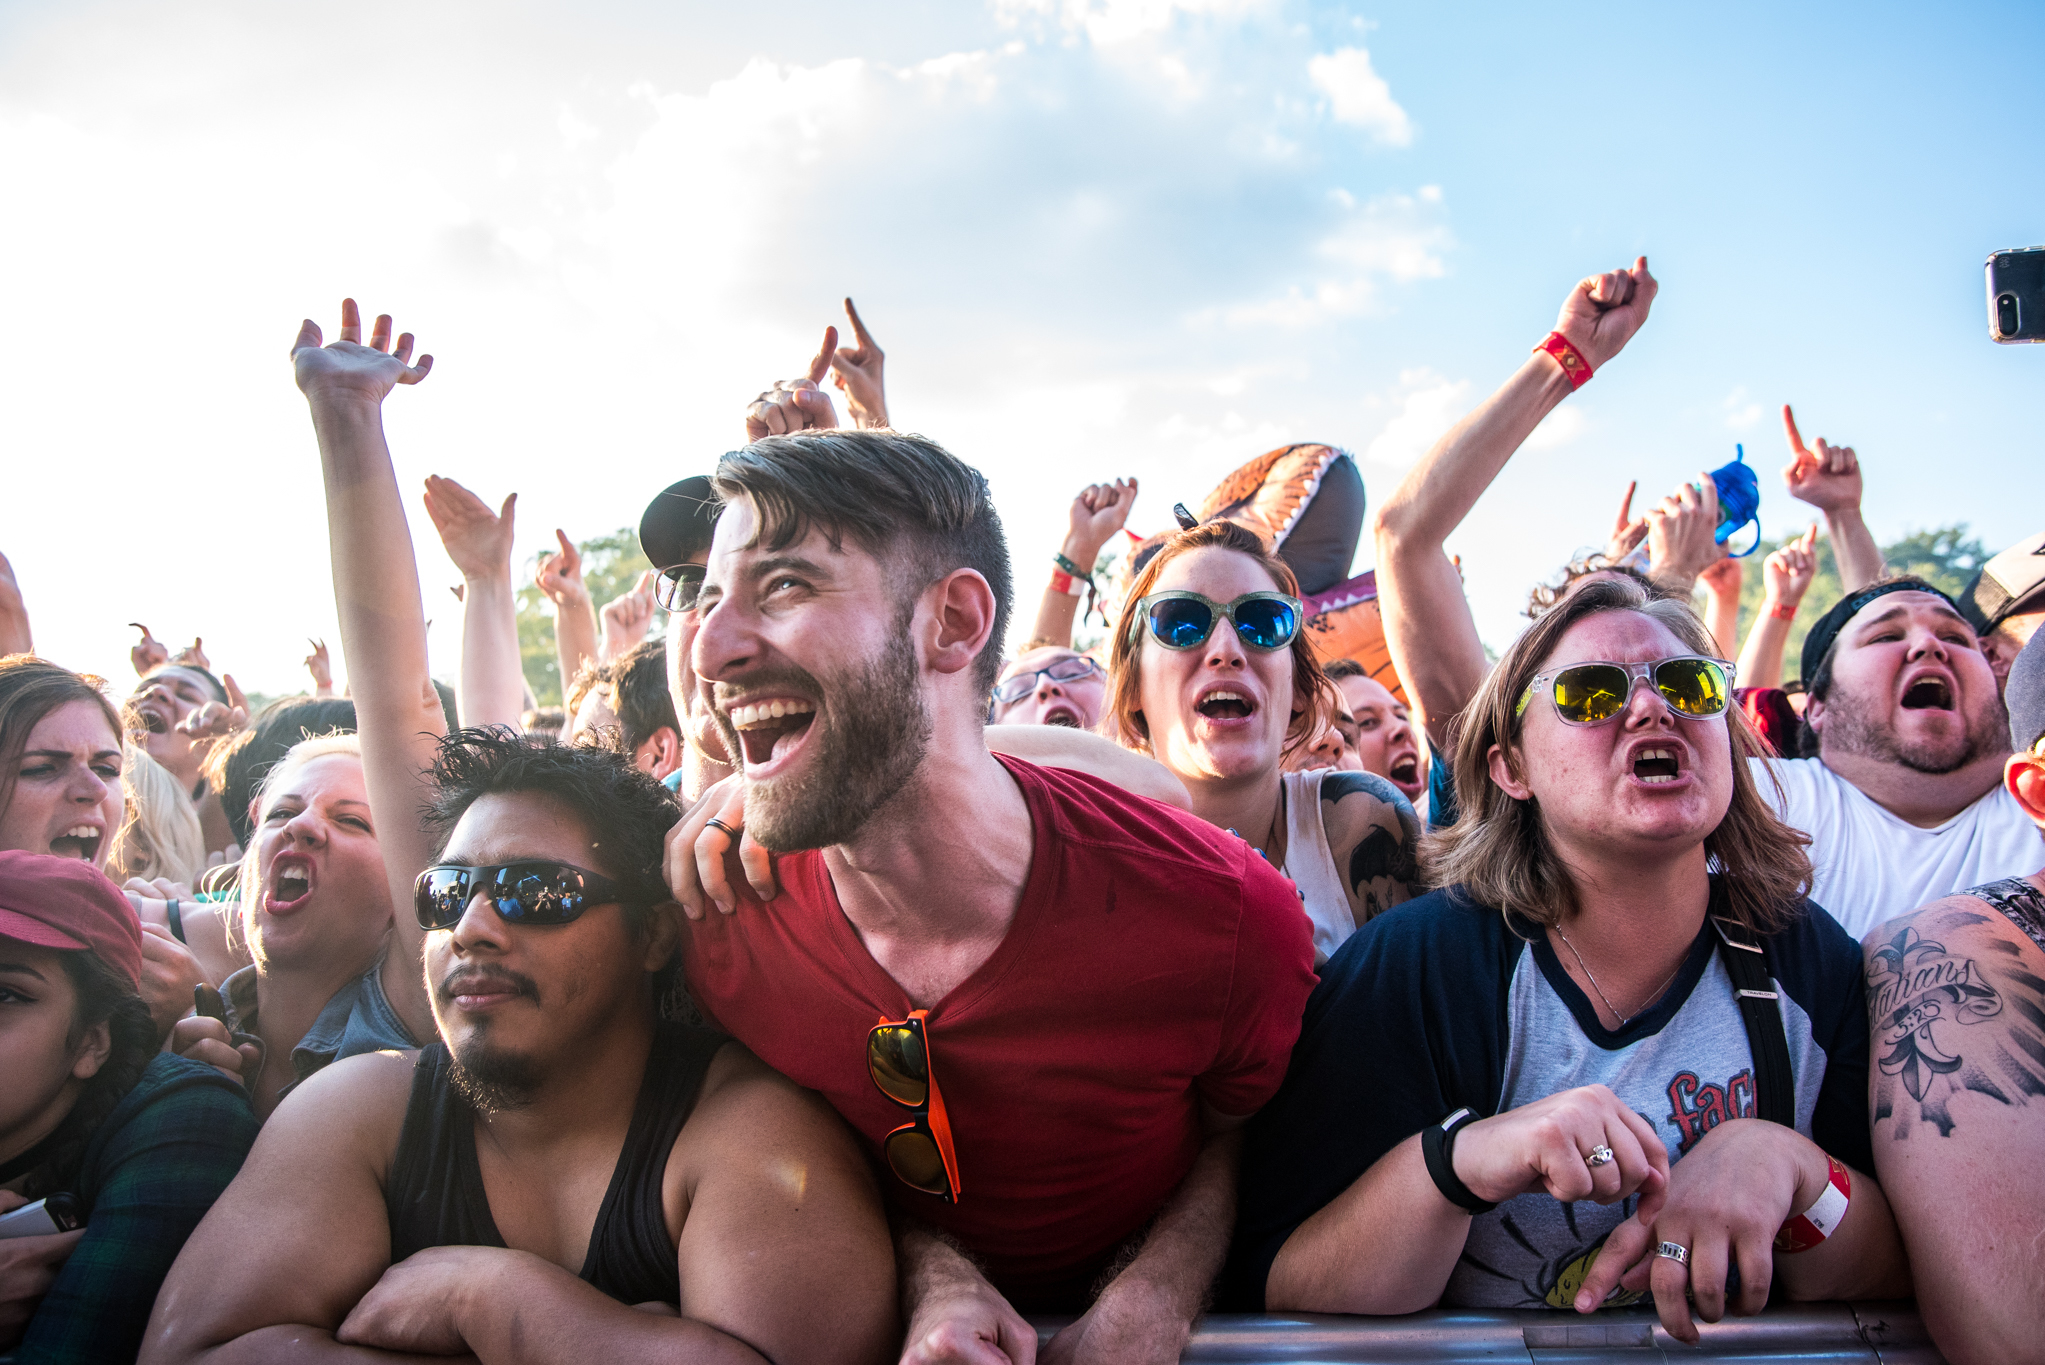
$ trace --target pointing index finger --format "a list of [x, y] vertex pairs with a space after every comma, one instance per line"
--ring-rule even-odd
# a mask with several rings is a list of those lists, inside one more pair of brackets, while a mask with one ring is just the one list
[[827, 326], [821, 348], [809, 367], [808, 378], [812, 384], [819, 383], [829, 371], [837, 349], [838, 334], [835, 326]]
[[858, 314], [851, 298], [847, 297], [844, 301], [844, 307], [854, 332], [855, 337], [862, 347], [874, 347], [873, 340]]
[[1782, 415], [1788, 441], [1793, 452], [1800, 456], [1805, 453], [1805, 447], [1789, 404], [1783, 404]]

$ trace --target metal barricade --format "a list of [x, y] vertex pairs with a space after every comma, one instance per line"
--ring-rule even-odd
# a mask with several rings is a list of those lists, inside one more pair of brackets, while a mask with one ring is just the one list
[[[1701, 1343], [1693, 1348], [1666, 1335], [1651, 1308], [1615, 1309], [1587, 1317], [1566, 1313], [1438, 1310], [1389, 1319], [1320, 1315], [1212, 1315], [1202, 1320], [1181, 1360], [1196, 1365], [1461, 1365], [1465, 1362], [1517, 1362], [1522, 1365], [1658, 1365], [1663, 1361], [1708, 1365], [1712, 1362], [1827, 1361], [1890, 1365], [1944, 1365], [1910, 1302], [1830, 1303], [1786, 1305], [1750, 1318], [1729, 1317], [1717, 1324], [1700, 1323]], [[1034, 1319], [1043, 1342], [1070, 1318]]]

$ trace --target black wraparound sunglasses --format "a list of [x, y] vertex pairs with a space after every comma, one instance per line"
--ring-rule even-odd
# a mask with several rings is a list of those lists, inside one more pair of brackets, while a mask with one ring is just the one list
[[487, 896], [498, 915], [508, 924], [553, 926], [571, 923], [593, 906], [629, 902], [625, 887], [607, 877], [562, 863], [531, 861], [498, 866], [434, 865], [421, 873], [415, 884], [415, 910], [419, 926], [429, 931], [451, 929], [460, 921], [470, 901], [479, 893]]

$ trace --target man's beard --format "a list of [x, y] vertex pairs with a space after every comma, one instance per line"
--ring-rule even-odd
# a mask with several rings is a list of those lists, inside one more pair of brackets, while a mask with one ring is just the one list
[[452, 1058], [449, 1075], [451, 1085], [474, 1109], [485, 1116], [527, 1108], [535, 1101], [543, 1080], [537, 1065], [526, 1055], [493, 1049], [478, 1039], [464, 1045]]
[[2007, 714], [1999, 699], [1969, 717], [1962, 733], [1905, 742], [1898, 737], [1893, 722], [1874, 720], [1878, 703], [1836, 684], [1825, 703], [1822, 748], [1856, 754], [1927, 775], [1941, 775], [1958, 771], [1988, 754], [2001, 753], [2007, 749]]
[[[789, 666], [746, 680], [746, 691], [759, 691], [785, 681], [817, 700], [818, 708], [805, 741], [814, 751], [799, 773], [746, 786], [746, 824], [754, 840], [774, 853], [826, 847], [849, 840], [908, 783], [927, 752], [933, 724], [920, 692], [916, 651], [904, 620], [892, 634], [891, 642], [863, 663], [836, 676], [829, 688], [804, 670]], [[718, 724], [735, 756], [744, 750], [721, 711]]]

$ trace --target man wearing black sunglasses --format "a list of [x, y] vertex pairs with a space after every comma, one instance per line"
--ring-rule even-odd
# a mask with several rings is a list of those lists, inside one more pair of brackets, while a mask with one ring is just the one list
[[[883, 432], [809, 432], [760, 440], [724, 458], [714, 482], [724, 501], [697, 614], [694, 669], [710, 682], [727, 749], [743, 762], [743, 813], [713, 797], [670, 836], [669, 877], [689, 915], [685, 956], [694, 998], [780, 1072], [824, 1095], [867, 1141], [897, 1212], [909, 1359], [941, 1359], [967, 1341], [1027, 1361], [1035, 1338], [1016, 1310], [1082, 1313], [1049, 1351], [1062, 1358], [1175, 1362], [1222, 1257], [1231, 1220], [1238, 1125], [1276, 1090], [1313, 980], [1311, 932], [1295, 891], [1242, 840], [1175, 809], [1087, 776], [990, 752], [984, 723], [1012, 597], [1005, 544], [982, 476], [927, 440]], [[764, 848], [780, 854], [780, 894], [710, 915], [695, 884], [698, 836], [715, 820], [705, 843], [724, 853], [740, 819]]]
[[[270, 1119], [264, 1142], [188, 1244], [158, 1300], [146, 1360], [334, 1354], [336, 1346], [411, 1358], [658, 1360], [767, 1358], [871, 1365], [899, 1339], [889, 1238], [870, 1170], [831, 1111], [720, 1034], [674, 1024], [676, 927], [660, 872], [662, 841], [678, 810], [656, 781], [610, 749], [533, 743], [499, 728], [457, 732], [438, 746], [424, 775], [408, 730], [393, 725], [392, 691], [427, 701], [424, 624], [412, 561], [387, 549], [408, 543], [377, 407], [394, 382], [417, 382], [407, 335], [391, 356], [387, 318], [363, 347], [351, 304], [340, 343], [326, 348], [309, 322], [294, 353], [325, 457], [344, 644], [365, 666], [356, 676], [370, 800], [409, 944], [423, 936], [423, 977], [437, 1039], [414, 1058], [388, 1051], [344, 1059], [302, 1084]], [[386, 652], [359, 648], [380, 630]]]

